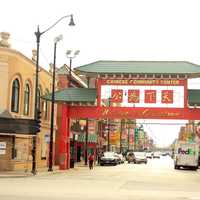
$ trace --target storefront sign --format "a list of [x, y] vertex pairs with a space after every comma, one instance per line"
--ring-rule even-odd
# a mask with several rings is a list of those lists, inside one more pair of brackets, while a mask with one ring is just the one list
[[48, 143], [50, 142], [50, 135], [48, 133], [44, 135], [45, 142]]
[[2, 155], [6, 154], [6, 142], [0, 142], [0, 155]]
[[167, 79], [103, 79], [102, 81], [101, 79], [101, 84], [104, 85], [184, 85], [184, 80]]
[[146, 108], [150, 107], [159, 108], [183, 108], [186, 106], [187, 86], [187, 82], [186, 80], [160, 79], [151, 80], [145, 79], [124, 79], [126, 80], [120, 79], [103, 79], [99, 81], [99, 93], [100, 101], [99, 99], [100, 106], [113, 107], [137, 107]]

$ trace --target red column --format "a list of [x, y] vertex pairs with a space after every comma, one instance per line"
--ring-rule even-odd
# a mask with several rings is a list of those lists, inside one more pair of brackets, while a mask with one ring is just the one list
[[[66, 149], [68, 157], [67, 155], [67, 169], [71, 168], [70, 167], [70, 120], [69, 115], [67, 115], [66, 121], [66, 125], [67, 139], [66, 137], [67, 141], [66, 139], [67, 145], [67, 149]], [[69, 108], [68, 106], [68, 110], [69, 111]], [[70, 113], [68, 112], [68, 114]]]
[[69, 169], [70, 161], [70, 148], [69, 127], [69, 116], [68, 118], [69, 107], [66, 105], [62, 105], [62, 109], [61, 110], [62, 114], [61, 121], [61, 129], [59, 139], [59, 169], [64, 170]]

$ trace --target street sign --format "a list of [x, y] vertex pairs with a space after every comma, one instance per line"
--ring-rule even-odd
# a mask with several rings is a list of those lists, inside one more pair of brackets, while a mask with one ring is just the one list
[[0, 149], [6, 149], [6, 142], [0, 142]]
[[47, 134], [45, 134], [44, 138], [46, 143], [50, 143], [50, 136], [47, 132]]
[[0, 155], [5, 155], [6, 153], [6, 142], [0, 142]]

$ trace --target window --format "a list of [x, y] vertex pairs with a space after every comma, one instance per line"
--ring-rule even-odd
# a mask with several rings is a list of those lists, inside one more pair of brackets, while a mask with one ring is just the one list
[[16, 79], [13, 81], [12, 88], [12, 92], [11, 107], [11, 111], [14, 112], [18, 113], [19, 111], [19, 99], [20, 85], [18, 79]]
[[28, 84], [26, 84], [24, 92], [24, 115], [29, 115], [29, 109], [30, 95], [30, 89]]
[[[47, 120], [48, 120], [49, 104], [47, 100], [44, 100], [43, 108], [44, 114], [44, 119]], [[49, 93], [48, 89], [47, 91], [46, 89], [45, 95], [48, 95]]]

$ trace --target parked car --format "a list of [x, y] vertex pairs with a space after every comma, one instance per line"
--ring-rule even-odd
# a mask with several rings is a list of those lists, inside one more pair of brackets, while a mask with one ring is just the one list
[[153, 157], [153, 153], [151, 152], [147, 152], [146, 155], [146, 157], [152, 159]]
[[160, 158], [160, 152], [154, 152], [153, 154], [153, 158]]
[[147, 161], [146, 152], [134, 152], [135, 160], [134, 158], [134, 163], [137, 163], [135, 164], [139, 163], [143, 163], [147, 164]]
[[100, 158], [100, 164], [101, 166], [108, 165], [117, 165], [119, 162], [119, 157], [116, 156], [114, 152], [104, 152], [103, 156]]
[[169, 152], [165, 151], [166, 152], [162, 152], [161, 155], [164, 156], [169, 156], [171, 154]]
[[126, 161], [127, 159], [128, 163], [134, 162], [135, 158], [135, 157], [133, 152], [128, 152], [126, 156]]
[[120, 154], [116, 154], [118, 155], [120, 159], [120, 163], [124, 163], [125, 161], [125, 159], [123, 155], [119, 153]]
[[121, 164], [121, 159], [119, 154], [118, 153], [114, 153], [114, 155], [117, 160], [117, 164]]

